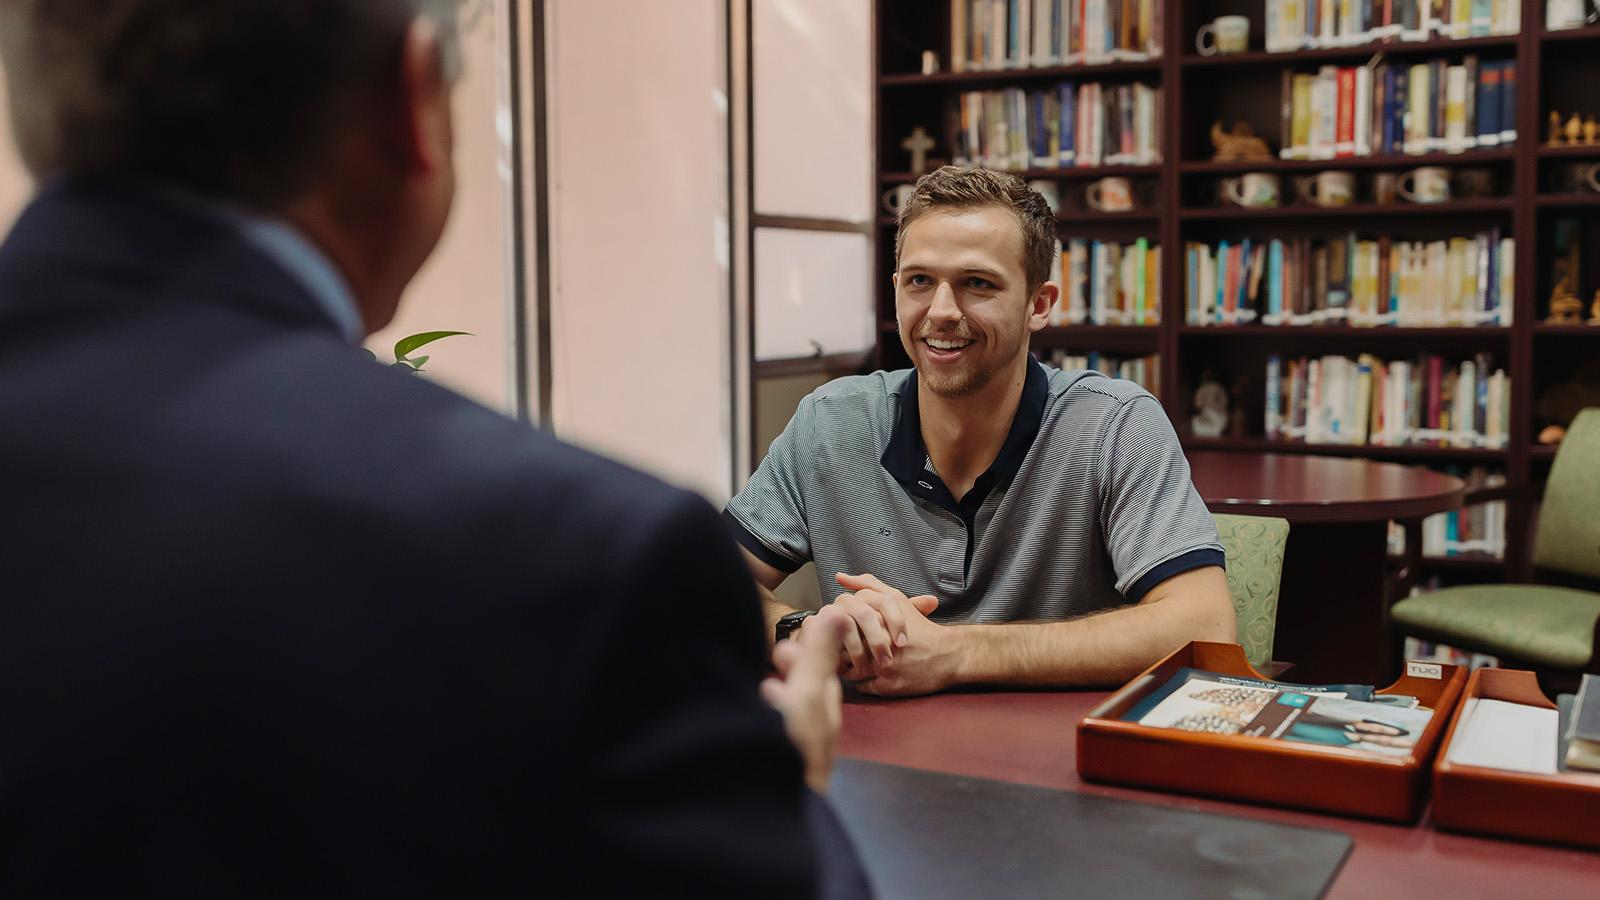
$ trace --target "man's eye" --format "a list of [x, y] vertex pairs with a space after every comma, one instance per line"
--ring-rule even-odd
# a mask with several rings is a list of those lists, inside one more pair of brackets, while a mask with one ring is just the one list
[[932, 283], [931, 278], [924, 274], [913, 274], [909, 280], [912, 285], [921, 286], [926, 286]]
[[973, 277], [968, 280], [968, 285], [976, 289], [987, 290], [991, 290], [995, 287], [993, 283], [983, 278]]

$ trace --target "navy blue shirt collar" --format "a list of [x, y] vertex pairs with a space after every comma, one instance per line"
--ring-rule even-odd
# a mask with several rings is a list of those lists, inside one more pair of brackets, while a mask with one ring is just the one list
[[926, 466], [928, 455], [920, 430], [920, 415], [916, 370], [911, 371], [900, 387], [897, 419], [882, 458], [883, 467], [913, 494], [935, 502], [960, 516], [969, 523], [977, 508], [995, 485], [1007, 481], [1016, 474], [1039, 432], [1049, 389], [1049, 380], [1043, 367], [1030, 357], [1025, 360], [1026, 370], [1021, 397], [1006, 438], [994, 461], [976, 481], [972, 490], [958, 504], [944, 483]]

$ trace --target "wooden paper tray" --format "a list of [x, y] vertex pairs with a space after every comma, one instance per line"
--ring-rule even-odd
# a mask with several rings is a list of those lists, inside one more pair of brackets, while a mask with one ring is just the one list
[[1424, 804], [1434, 755], [1466, 680], [1464, 669], [1451, 665], [1407, 664], [1412, 673], [1377, 692], [1412, 695], [1435, 712], [1410, 755], [1386, 756], [1339, 748], [1314, 748], [1292, 742], [1240, 736], [1206, 734], [1143, 726], [1119, 719], [1142, 698], [1167, 682], [1178, 669], [1186, 667], [1270, 681], [1250, 667], [1239, 645], [1193, 641], [1145, 671], [1087, 715], [1078, 726], [1078, 770], [1086, 781], [1121, 784], [1402, 822], [1416, 821]]
[[[1571, 771], [1553, 776], [1508, 771], [1449, 763], [1441, 750], [1434, 771], [1434, 823], [1441, 828], [1600, 848], [1600, 774]], [[1552, 709], [1557, 708], [1540, 690], [1534, 672], [1486, 668], [1472, 672], [1462, 699], [1477, 697]], [[1453, 738], [1462, 712], [1460, 707], [1452, 717], [1441, 748], [1447, 748]]]

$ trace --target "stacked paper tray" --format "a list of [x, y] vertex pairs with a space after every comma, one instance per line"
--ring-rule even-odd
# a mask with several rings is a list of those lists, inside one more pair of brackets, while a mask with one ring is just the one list
[[1239, 645], [1193, 641], [1142, 673], [1088, 714], [1078, 725], [1078, 774], [1087, 781], [1127, 785], [1401, 822], [1416, 821], [1425, 802], [1434, 757], [1466, 680], [1465, 670], [1451, 665], [1408, 663], [1406, 676], [1376, 693], [1410, 695], [1435, 712], [1415, 744], [1405, 754], [1379, 755], [1359, 750], [1315, 746], [1255, 737], [1201, 733], [1145, 726], [1120, 720], [1122, 715], [1184, 667], [1271, 681], [1250, 667]]
[[[1541, 775], [1452, 763], [1441, 750], [1434, 771], [1434, 823], [1441, 828], [1600, 848], [1600, 775], [1570, 770], [1558, 775]], [[1491, 699], [1554, 710], [1555, 706], [1540, 690], [1534, 672], [1487, 668], [1472, 672], [1462, 698]], [[1448, 748], [1462, 716], [1458, 707], [1441, 746]]]

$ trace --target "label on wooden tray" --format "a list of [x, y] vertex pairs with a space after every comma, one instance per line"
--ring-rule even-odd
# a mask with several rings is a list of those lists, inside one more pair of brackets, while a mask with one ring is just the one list
[[1406, 665], [1406, 672], [1407, 676], [1439, 680], [1442, 676], [1442, 666], [1438, 664], [1407, 660]]

